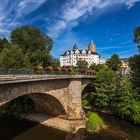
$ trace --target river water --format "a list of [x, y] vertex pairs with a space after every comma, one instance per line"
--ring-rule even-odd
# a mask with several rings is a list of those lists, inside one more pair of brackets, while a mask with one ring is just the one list
[[106, 130], [103, 130], [99, 133], [97, 133], [93, 135], [86, 134], [84, 131], [80, 131], [75, 134], [76, 135], [71, 135], [65, 132], [60, 131], [52, 128], [49, 128], [43, 125], [37, 124], [37, 123], [25, 120], [20, 120], [10, 117], [12, 118], [2, 117], [0, 119], [0, 140], [140, 140], [140, 127], [138, 126], [134, 126], [134, 125], [119, 118], [108, 115], [102, 114], [101, 116], [108, 127], [107, 126]]

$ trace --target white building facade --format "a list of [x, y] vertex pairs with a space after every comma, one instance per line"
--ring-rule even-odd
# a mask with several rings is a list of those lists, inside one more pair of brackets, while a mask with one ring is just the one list
[[77, 45], [76, 44], [74, 45], [72, 50], [67, 50], [64, 54], [60, 56], [60, 63], [61, 67], [64, 66], [75, 66], [75, 67], [77, 66], [77, 62], [79, 61], [83, 61], [84, 60], [88, 62], [88, 66], [92, 65], [93, 64], [103, 64], [107, 61], [104, 59], [100, 58], [100, 56], [96, 51], [96, 47], [91, 40], [91, 43], [89, 45], [87, 50], [82, 49], [84, 50], [82, 50], [78, 49]]

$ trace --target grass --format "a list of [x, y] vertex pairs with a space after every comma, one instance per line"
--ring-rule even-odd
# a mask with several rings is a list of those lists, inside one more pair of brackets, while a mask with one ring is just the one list
[[103, 120], [99, 117], [97, 113], [92, 112], [88, 112], [90, 113], [87, 113], [87, 120], [86, 131], [91, 134], [96, 133], [98, 133], [101, 129], [105, 128], [105, 126]]

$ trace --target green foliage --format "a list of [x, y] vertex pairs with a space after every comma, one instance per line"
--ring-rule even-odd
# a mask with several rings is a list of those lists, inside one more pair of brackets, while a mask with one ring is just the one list
[[119, 70], [121, 65], [121, 61], [118, 55], [114, 54], [113, 54], [110, 59], [107, 60], [106, 65], [114, 71], [118, 71]]
[[140, 101], [133, 101], [133, 100], [129, 102], [121, 102], [117, 104], [116, 103], [115, 111], [117, 114], [123, 118], [124, 118], [131, 121], [135, 124], [140, 124]]
[[93, 101], [96, 106], [99, 107], [106, 107], [110, 105], [113, 97], [114, 97], [116, 88], [116, 78], [115, 73], [111, 70], [107, 68], [104, 68], [100, 70], [99, 71], [97, 74], [97, 78], [94, 84], [95, 84], [95, 86], [97, 91], [98, 92], [94, 93], [94, 101]]
[[140, 26], [139, 26], [135, 28], [134, 31], [134, 42], [139, 43], [140, 39]]
[[33, 52], [39, 49], [40, 50], [48, 50], [46, 51], [50, 52], [52, 48], [52, 39], [48, 36], [47, 36], [41, 32], [38, 28], [33, 27], [29, 25], [25, 26], [19, 27], [15, 29], [11, 32], [11, 41], [12, 43], [17, 44], [22, 48], [25, 53], [29, 51], [32, 52]]
[[139, 64], [140, 60], [140, 55], [134, 55], [134, 56], [129, 58], [129, 66], [130, 66], [132, 71], [134, 72], [138, 72], [136, 71], [140, 72], [140, 62]]
[[16, 68], [23, 67], [23, 55], [22, 50], [19, 46], [15, 45], [12, 45], [12, 46], [4, 48], [1, 53], [0, 58], [0, 66], [4, 68]]
[[52, 62], [49, 64], [52, 64], [52, 66], [59, 66], [60, 68], [60, 63], [59, 59], [55, 58], [52, 58]]
[[42, 74], [43, 70], [43, 67], [40, 65], [39, 65], [37, 70], [38, 72], [38, 74]]
[[0, 54], [2, 52], [3, 48], [10, 46], [10, 42], [5, 38], [1, 39], [0, 40]]
[[34, 109], [34, 104], [32, 100], [27, 96], [23, 96], [21, 97], [20, 97], [16, 99], [15, 99], [8, 103], [0, 107], [0, 115], [12, 115], [16, 117], [21, 117], [21, 115], [27, 113], [31, 113]]
[[98, 116], [98, 114], [91, 112], [90, 111], [87, 115], [87, 122], [86, 131], [90, 133], [91, 134], [99, 132], [99, 131], [105, 127], [105, 126], [102, 119]]
[[132, 89], [132, 84], [129, 77], [125, 76], [121, 78], [123, 79], [120, 80], [120, 89], [118, 91], [115, 95], [116, 101], [117, 99], [116, 105], [119, 101], [120, 103], [123, 102], [127, 102], [125, 103], [132, 101], [135, 95], [133, 90]]
[[133, 122], [136, 124], [140, 124], [140, 102], [136, 100], [136, 94], [133, 90], [132, 88], [132, 84], [129, 77], [123, 77], [120, 82], [120, 88], [112, 100], [113, 100], [113, 105], [112, 105], [114, 109], [114, 110], [117, 114], [123, 118], [124, 118]]
[[135, 124], [140, 124], [140, 101], [136, 101], [138, 102], [133, 102], [130, 108], [131, 113], [130, 114], [130, 118], [128, 119], [132, 120]]
[[[53, 45], [53, 42], [51, 38], [43, 33], [37, 28], [36, 28], [29, 25], [20, 27], [14, 29], [11, 33], [10, 41], [4, 38], [5, 39], [0, 39], [0, 66], [9, 68], [10, 67], [19, 67], [19, 61], [20, 61], [20, 67], [32, 68], [30, 67], [35, 64], [37, 64], [35, 65], [42, 64], [43, 66], [48, 65], [54, 65], [58, 64], [59, 66], [59, 60], [52, 57], [50, 53], [51, 50]], [[14, 47], [12, 46], [18, 46], [17, 51], [14, 52], [14, 51], [10, 49]], [[18, 55], [20, 51], [21, 57], [20, 59], [19, 58], [18, 60], [19, 56]], [[18, 64], [14, 64], [16, 60]], [[10, 57], [12, 61], [9, 61]], [[6, 62], [4, 61], [5, 59], [6, 61]], [[24, 53], [24, 57], [23, 55]], [[22, 59], [22, 62], [21, 60]]]
[[82, 105], [84, 109], [90, 109], [91, 104], [92, 106], [93, 98], [94, 98], [93, 93], [85, 93], [82, 97]]
[[131, 81], [132, 79], [133, 88], [137, 93], [139, 97], [140, 100], [140, 55], [136, 55], [134, 56], [129, 58], [129, 63], [131, 70], [131, 74], [132, 78]]
[[100, 72], [98, 71], [106, 66], [102, 64], [93, 64], [91, 65], [90, 65], [89, 69], [94, 70], [97, 72]]
[[81, 60], [77, 62], [77, 67], [80, 68], [87, 68], [88, 66], [88, 62], [85, 60]]
[[39, 64], [42, 63], [43, 65], [52, 63], [52, 58], [50, 54], [50, 52], [52, 48], [52, 43], [53, 45], [52, 39], [48, 36], [42, 33], [39, 29], [28, 25], [29, 26], [24, 26], [16, 29], [12, 31], [11, 36], [11, 42], [14, 44], [18, 44], [21, 48], [23, 51], [28, 57], [25, 57], [29, 59], [28, 61], [30, 61], [31, 65], [35, 64]]
[[51, 54], [47, 54], [49, 53], [45, 50], [41, 51], [42, 50], [37, 50], [33, 52], [30, 56], [30, 61], [32, 65], [34, 64], [38, 64], [42, 63], [43, 65], [48, 64], [48, 65], [52, 64], [52, 59], [50, 55]]

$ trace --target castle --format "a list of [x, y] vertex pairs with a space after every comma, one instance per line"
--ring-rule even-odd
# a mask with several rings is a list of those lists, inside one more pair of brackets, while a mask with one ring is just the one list
[[78, 48], [76, 44], [74, 44], [73, 49], [65, 51], [65, 53], [64, 54], [60, 56], [60, 63], [61, 67], [64, 66], [77, 66], [77, 62], [79, 61], [83, 61], [84, 60], [88, 62], [88, 66], [92, 65], [93, 64], [103, 64], [107, 61], [105, 59], [101, 58], [99, 54], [96, 51], [96, 47], [94, 43], [93, 42], [92, 40], [88, 46], [88, 49], [87, 50], [81, 49], [83, 50], [79, 49]]

